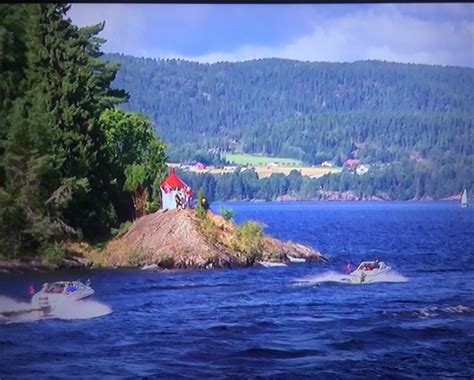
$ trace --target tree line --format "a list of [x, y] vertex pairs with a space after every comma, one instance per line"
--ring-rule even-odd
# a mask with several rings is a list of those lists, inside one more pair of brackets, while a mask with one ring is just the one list
[[[393, 172], [401, 182], [420, 183], [425, 196], [438, 197], [458, 193], [463, 186], [471, 186], [473, 182], [474, 151], [473, 146], [474, 70], [469, 68], [405, 64], [376, 61], [362, 61], [351, 63], [326, 63], [304, 62], [280, 59], [264, 59], [232, 63], [201, 64], [182, 60], [137, 58], [118, 54], [106, 54], [104, 60], [121, 63], [121, 67], [113, 84], [130, 92], [130, 101], [122, 108], [146, 112], [154, 122], [155, 127], [168, 145], [167, 154], [173, 162], [200, 161], [206, 164], [221, 164], [225, 161], [219, 151], [234, 151], [299, 159], [308, 164], [319, 164], [327, 160], [339, 166], [352, 157], [377, 168], [367, 178], [373, 177], [373, 190], [401, 196], [402, 191], [393, 191]], [[337, 175], [324, 180], [335, 190], [334, 181], [349, 182], [351, 190], [358, 191], [360, 179], [346, 180]]]
[[0, 111], [0, 255], [14, 257], [24, 252], [63, 253], [67, 239], [81, 238], [92, 240], [107, 236], [121, 223], [158, 206], [157, 184], [165, 174], [165, 145], [158, 138], [149, 118], [142, 114], [124, 111], [115, 107], [127, 101], [129, 95], [123, 90], [112, 88], [111, 84], [117, 73], [118, 65], [104, 62], [100, 48], [104, 41], [98, 35], [104, 28], [104, 23], [80, 28], [72, 24], [67, 15], [70, 6], [66, 4], [5, 4], [0, 6], [0, 88], [1, 92]]
[[219, 174], [215, 175], [207, 173], [203, 174], [179, 170], [178, 173], [183, 180], [194, 189], [202, 189], [210, 201], [221, 200], [227, 200], [248, 201], [257, 199], [262, 200], [274, 200], [283, 196], [289, 196], [299, 200], [325, 200], [335, 193], [351, 192], [356, 199], [409, 200], [417, 200], [429, 197], [436, 199], [441, 199], [459, 193], [464, 186], [474, 186], [474, 180], [467, 184], [464, 178], [472, 178], [471, 167], [465, 166], [462, 172], [457, 173], [448, 168], [438, 171], [433, 171], [430, 167], [417, 164], [411, 161], [407, 161], [394, 164], [372, 167], [366, 174], [360, 175], [351, 170], [345, 169], [339, 174], [327, 174], [318, 178], [303, 177], [297, 169], [292, 170], [289, 175], [275, 173], [268, 177], [260, 179], [254, 169], [239, 168], [233, 173]]

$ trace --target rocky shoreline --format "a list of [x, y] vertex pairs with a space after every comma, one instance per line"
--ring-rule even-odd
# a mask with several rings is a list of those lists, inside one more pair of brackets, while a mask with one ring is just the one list
[[109, 268], [153, 266], [158, 269], [197, 269], [246, 267], [258, 265], [258, 260], [289, 263], [291, 258], [303, 258], [307, 261], [326, 261], [325, 257], [318, 251], [310, 247], [292, 242], [284, 242], [264, 234], [258, 228], [258, 224], [250, 222], [249, 226], [258, 230], [245, 233], [234, 223], [208, 211], [204, 219], [199, 218], [195, 209], [161, 210], [138, 219], [126, 230], [107, 243], [104, 249], [95, 249], [85, 243], [71, 243], [67, 244], [69, 253], [67, 258], [58, 260], [54, 263], [48, 263], [34, 257], [24, 261], [16, 260], [0, 260], [0, 272], [19, 273], [27, 271], [46, 271], [70, 269], [81, 269], [93, 267]]

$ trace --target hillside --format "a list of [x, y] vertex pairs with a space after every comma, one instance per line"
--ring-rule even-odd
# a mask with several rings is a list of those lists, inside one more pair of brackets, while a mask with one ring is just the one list
[[393, 155], [401, 155], [412, 149], [425, 157], [434, 154], [434, 148], [445, 149], [449, 146], [461, 154], [472, 153], [472, 149], [464, 144], [472, 122], [472, 111], [474, 107], [474, 70], [466, 68], [403, 64], [368, 61], [349, 63], [313, 63], [276, 59], [267, 59], [236, 63], [201, 64], [176, 60], [157, 60], [118, 55], [107, 55], [106, 59], [122, 64], [113, 85], [127, 90], [132, 95], [126, 109], [145, 112], [153, 119], [162, 138], [173, 145], [173, 151], [186, 155], [186, 144], [202, 148], [217, 147], [232, 149], [237, 139], [244, 151], [301, 159], [311, 164], [321, 160], [342, 158], [350, 152], [352, 141], [364, 145], [359, 155], [376, 159], [392, 159], [382, 152], [387, 146], [394, 150]]
[[[391, 63], [376, 61], [361, 61], [353, 63], [315, 63], [276, 59], [265, 59], [234, 63], [201, 64], [177, 60], [157, 60], [118, 55], [105, 55], [107, 60], [120, 63], [121, 67], [113, 84], [130, 92], [130, 100], [124, 109], [145, 112], [152, 119], [161, 138], [169, 144], [168, 153], [172, 161], [198, 160], [209, 163], [214, 159], [209, 151], [243, 152], [292, 158], [311, 164], [317, 164], [329, 159], [339, 166], [352, 157], [379, 168], [375, 188], [384, 191], [391, 178], [399, 175], [393, 171], [408, 167], [408, 181], [429, 181], [422, 185], [417, 194], [394, 195], [403, 198], [427, 196], [440, 197], [452, 195], [473, 184], [474, 150], [473, 146], [474, 70], [467, 68]], [[387, 172], [387, 165], [395, 165], [396, 169]], [[349, 184], [347, 188], [358, 191], [354, 184]]]

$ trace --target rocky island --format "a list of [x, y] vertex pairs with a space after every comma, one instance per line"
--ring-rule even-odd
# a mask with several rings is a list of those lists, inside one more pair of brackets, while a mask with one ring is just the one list
[[244, 267], [258, 265], [258, 261], [289, 262], [291, 258], [303, 258], [307, 261], [326, 261], [325, 257], [318, 251], [310, 247], [289, 241], [281, 241], [263, 233], [263, 226], [256, 222], [248, 221], [238, 225], [208, 210], [203, 216], [199, 216], [198, 209], [181, 209], [159, 210], [154, 213], [143, 216], [131, 223], [129, 227], [107, 243], [102, 249], [92, 247], [85, 243], [68, 243], [68, 257], [53, 263], [46, 263], [31, 258], [28, 262], [12, 261], [0, 262], [0, 268], [5, 271], [29, 270], [47, 270], [71, 268], [98, 267], [114, 268], [121, 267], [139, 267], [156, 264], [158, 268], [169, 269], [202, 268], [221, 268]]
[[261, 225], [255, 222], [249, 221], [237, 225], [208, 210], [202, 219], [195, 209], [160, 210], [152, 214], [141, 217], [130, 226], [127, 231], [118, 236], [108, 244], [101, 254], [105, 266], [130, 266], [155, 264], [163, 268], [207, 268], [242, 267], [255, 265], [260, 260], [265, 260], [279, 262], [289, 262], [288, 256], [309, 260], [324, 261], [324, 256], [319, 252], [307, 246], [291, 242], [283, 242], [263, 234]]

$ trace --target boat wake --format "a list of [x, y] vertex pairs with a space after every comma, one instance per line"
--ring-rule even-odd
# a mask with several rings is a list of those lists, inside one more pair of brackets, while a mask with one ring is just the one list
[[90, 300], [84, 300], [64, 302], [56, 307], [47, 314], [42, 310], [34, 307], [29, 303], [25, 302], [21, 302], [5, 296], [0, 295], [0, 323], [30, 322], [42, 319], [49, 319], [54, 318], [67, 320], [80, 319], [87, 319], [100, 317], [112, 313], [111, 307], [96, 301]]
[[299, 279], [293, 282], [299, 285], [317, 285], [323, 283], [337, 283], [351, 285], [363, 285], [375, 283], [401, 283], [409, 281], [406, 277], [395, 271], [391, 270], [391, 271], [384, 273], [380, 274], [369, 282], [365, 283], [355, 283], [347, 282], [346, 280], [348, 276], [345, 274], [333, 271], [328, 271], [317, 275], [309, 276]]
[[395, 316], [404, 316], [424, 318], [435, 317], [446, 315], [457, 314], [470, 314], [474, 313], [474, 306], [458, 305], [457, 306], [437, 307], [428, 307], [415, 309], [403, 310], [389, 313]]

